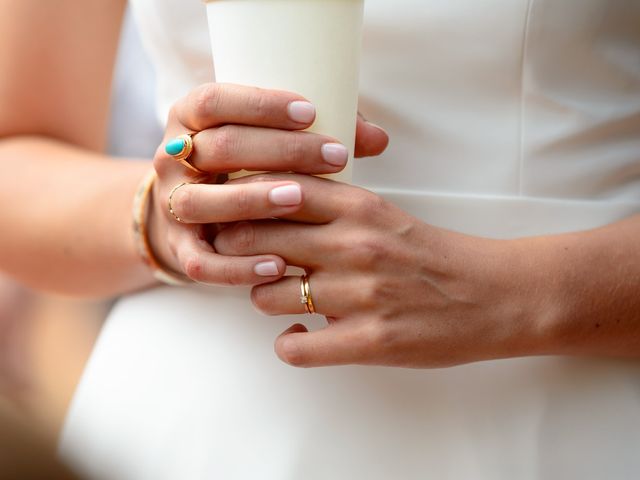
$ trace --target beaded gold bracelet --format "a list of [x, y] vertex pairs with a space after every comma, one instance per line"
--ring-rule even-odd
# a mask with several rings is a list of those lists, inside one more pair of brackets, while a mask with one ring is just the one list
[[148, 234], [147, 225], [150, 193], [157, 177], [155, 171], [151, 170], [141, 181], [134, 197], [133, 208], [133, 232], [136, 245], [141, 258], [146, 265], [150, 268], [156, 280], [168, 285], [175, 286], [184, 286], [193, 282], [187, 277], [171, 271], [164, 267], [158, 259], [151, 246]]

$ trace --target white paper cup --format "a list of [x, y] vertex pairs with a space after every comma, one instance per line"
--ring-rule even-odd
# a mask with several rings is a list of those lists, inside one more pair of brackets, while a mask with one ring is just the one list
[[303, 95], [317, 107], [316, 123], [308, 130], [334, 137], [344, 144], [350, 151], [349, 163], [343, 172], [329, 177], [344, 182], [350, 182], [354, 149], [357, 114], [358, 87], [364, 0], [206, 0], [216, 81], [290, 91]]

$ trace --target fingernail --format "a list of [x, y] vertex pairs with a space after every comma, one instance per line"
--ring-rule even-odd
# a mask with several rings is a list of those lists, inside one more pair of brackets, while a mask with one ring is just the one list
[[374, 123], [367, 121], [365, 122], [370, 126], [382, 131], [383, 132], [388, 135], [386, 130], [382, 127]]
[[276, 187], [269, 192], [269, 199], [274, 205], [281, 206], [294, 206], [299, 205], [302, 201], [302, 193], [299, 185], [285, 185], [287, 186]]
[[316, 111], [315, 107], [311, 103], [304, 101], [294, 101], [289, 104], [288, 109], [289, 117], [294, 121], [299, 123], [308, 124], [312, 123], [314, 120], [316, 115]]
[[328, 163], [334, 166], [342, 167], [346, 165], [348, 158], [349, 153], [347, 148], [343, 145], [338, 143], [328, 143], [321, 146], [323, 147], [321, 148], [323, 160]]
[[254, 272], [259, 276], [266, 277], [276, 276], [280, 274], [276, 262], [272, 261], [267, 261], [269, 262], [264, 262], [256, 264], [254, 268]]

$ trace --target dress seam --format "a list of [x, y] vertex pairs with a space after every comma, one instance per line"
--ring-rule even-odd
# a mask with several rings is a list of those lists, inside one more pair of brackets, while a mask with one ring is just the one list
[[451, 192], [431, 190], [417, 190], [397, 189], [386, 187], [364, 186], [362, 187], [381, 195], [411, 197], [415, 196], [420, 197], [433, 197], [457, 199], [457, 200], [490, 201], [511, 201], [515, 200], [533, 202], [547, 202], [573, 204], [584, 204], [597, 205], [601, 204], [622, 205], [636, 205], [640, 206], [640, 198], [603, 198], [581, 197], [540, 196], [532, 195], [516, 195], [507, 193], [499, 194], [491, 193], [491, 194], [472, 192]]
[[525, 144], [525, 124], [526, 102], [525, 94], [527, 85], [526, 72], [526, 63], [527, 53], [529, 49], [530, 33], [530, 27], [533, 7], [535, 0], [528, 0], [522, 44], [521, 59], [520, 103], [519, 136], [519, 159], [518, 182], [518, 189], [517, 194], [522, 197], [523, 191], [524, 178]]

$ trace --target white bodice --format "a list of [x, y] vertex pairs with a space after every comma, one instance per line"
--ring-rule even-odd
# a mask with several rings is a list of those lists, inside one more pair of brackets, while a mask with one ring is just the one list
[[[253, 312], [245, 289], [160, 289], [124, 298], [115, 309], [98, 342], [70, 409], [62, 440], [62, 452], [96, 478], [149, 479], [390, 480], [446, 479], [465, 480], [632, 479], [640, 476], [640, 400], [640, 363], [554, 357], [504, 360], [433, 371], [349, 367], [298, 371], [278, 362], [271, 348], [274, 337], [299, 317], [266, 319]], [[382, 157], [357, 161], [354, 182], [375, 190], [427, 222], [473, 234], [508, 237], [583, 229], [601, 225], [640, 211], [640, 0], [367, 0], [360, 105], [365, 116], [389, 130], [392, 144]], [[204, 6], [200, 0], [130, 0], [158, 77], [159, 115], [164, 118], [171, 103], [198, 84], [213, 79]]]
[[[640, 84], [640, 1], [602, 0], [404, 0], [400, 3], [383, 0], [366, 0], [366, 8], [360, 108], [367, 118], [385, 127], [392, 137], [390, 148], [380, 157], [356, 163], [354, 183], [399, 197], [398, 202], [420, 215], [415, 206], [423, 202], [407, 195], [432, 196], [443, 205], [443, 215], [431, 213], [433, 222], [472, 233], [502, 236], [588, 228], [635, 212], [640, 204]], [[214, 78], [203, 3], [198, 0], [133, 0], [133, 6], [159, 76], [159, 111], [163, 119], [171, 103], [195, 86]], [[512, 212], [518, 226], [505, 229], [505, 223], [474, 225], [473, 219]], [[566, 210], [565, 216], [580, 220], [568, 223], [550, 218]], [[523, 217], [532, 217], [532, 224], [520, 225]]]

